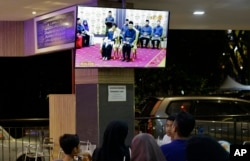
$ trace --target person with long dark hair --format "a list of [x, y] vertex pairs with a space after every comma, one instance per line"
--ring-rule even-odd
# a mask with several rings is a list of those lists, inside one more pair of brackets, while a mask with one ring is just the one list
[[102, 145], [94, 150], [92, 157], [92, 161], [130, 161], [130, 153], [129, 146], [128, 148], [125, 144], [125, 140], [127, 136], [128, 132], [128, 126], [126, 122], [122, 121], [113, 121], [109, 123], [104, 132], [103, 141]]

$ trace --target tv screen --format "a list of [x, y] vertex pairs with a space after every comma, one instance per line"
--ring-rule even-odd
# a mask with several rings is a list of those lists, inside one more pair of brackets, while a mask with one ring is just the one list
[[170, 11], [128, 9], [95, 7], [78, 6], [77, 9], [76, 41], [75, 60], [75, 68], [124, 68], [126, 67], [131, 68], [162, 68], [166, 66], [168, 32]]

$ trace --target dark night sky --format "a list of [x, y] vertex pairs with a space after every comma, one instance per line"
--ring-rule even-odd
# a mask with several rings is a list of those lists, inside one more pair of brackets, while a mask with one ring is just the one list
[[204, 73], [208, 73], [216, 71], [218, 58], [220, 54], [224, 51], [225, 43], [225, 39], [226, 35], [224, 30], [170, 30], [168, 36], [168, 47], [167, 64], [172, 63], [183, 66], [183, 70], [184, 68], [188, 72], [200, 74]]

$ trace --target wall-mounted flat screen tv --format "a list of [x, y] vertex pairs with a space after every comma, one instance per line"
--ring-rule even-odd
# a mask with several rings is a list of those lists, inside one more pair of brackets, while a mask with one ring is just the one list
[[78, 68], [153, 68], [164, 68], [166, 64], [169, 23], [170, 11], [150, 10], [130, 9], [95, 7], [77, 6], [77, 11], [76, 18], [77, 16], [75, 51], [75, 67]]

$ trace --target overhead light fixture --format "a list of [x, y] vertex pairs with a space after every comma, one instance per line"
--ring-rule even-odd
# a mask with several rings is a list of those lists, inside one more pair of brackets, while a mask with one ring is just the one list
[[36, 13], [36, 11], [33, 11], [32, 14], [35, 15]]
[[206, 13], [203, 11], [194, 11], [193, 14], [196, 15], [202, 15]]

